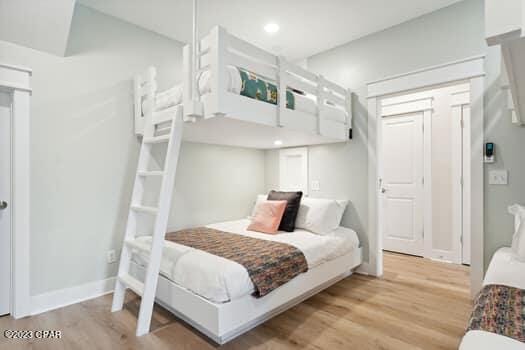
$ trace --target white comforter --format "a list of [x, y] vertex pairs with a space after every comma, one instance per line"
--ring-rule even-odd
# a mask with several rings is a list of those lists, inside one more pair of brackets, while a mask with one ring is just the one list
[[[493, 256], [486, 273], [484, 280], [483, 285], [496, 284], [505, 285], [522, 289], [525, 289], [525, 263], [517, 260], [513, 255], [511, 248], [504, 247], [499, 249]], [[469, 331], [463, 338], [459, 348], [461, 350], [525, 350], [525, 344], [511, 338], [488, 332], [476, 330], [478, 331]]]
[[[161, 265], [161, 274], [172, 281], [213, 302], [227, 302], [244, 296], [253, 293], [254, 287], [245, 268], [238, 263], [195, 249], [172, 242], [166, 240]], [[289, 244], [301, 250], [305, 256], [310, 269], [350, 252], [360, 245], [355, 231], [340, 227], [333, 232], [323, 236], [304, 230], [297, 229], [290, 233], [284, 232], [274, 235], [264, 234], [246, 230], [250, 220], [245, 219], [241, 220], [220, 223], [207, 226], [215, 229], [266, 240], [276, 241]], [[149, 248], [151, 241], [151, 236], [138, 237], [136, 241]], [[135, 260], [141, 264], [145, 264], [149, 256], [142, 254], [135, 254]]]

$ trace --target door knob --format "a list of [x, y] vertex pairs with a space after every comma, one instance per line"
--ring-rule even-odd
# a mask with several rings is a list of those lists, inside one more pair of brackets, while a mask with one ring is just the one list
[[384, 188], [382, 188], [381, 191], [383, 193], [385, 193], [387, 190]]
[[8, 203], [4, 201], [0, 201], [0, 210], [3, 210], [7, 208], [8, 207]]

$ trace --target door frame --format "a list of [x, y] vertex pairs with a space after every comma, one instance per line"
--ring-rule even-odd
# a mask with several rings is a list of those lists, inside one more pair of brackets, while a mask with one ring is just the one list
[[30, 286], [30, 122], [30, 100], [32, 91], [30, 84], [32, 70], [27, 68], [8, 64], [0, 63], [0, 87], [11, 95], [12, 101], [11, 126], [11, 204], [12, 211], [11, 222], [11, 301], [10, 312], [15, 319], [30, 315], [31, 311]]
[[467, 192], [470, 196], [466, 200], [471, 203], [470, 210], [465, 217], [469, 219], [469, 225], [465, 225], [464, 229], [470, 230], [471, 246], [471, 266], [470, 270], [471, 286], [471, 293], [475, 294], [481, 287], [484, 273], [483, 218], [483, 176], [484, 104], [483, 96], [484, 92], [484, 65], [485, 55], [481, 55], [426, 68], [411, 72], [386, 78], [368, 83], [368, 170], [369, 178], [368, 182], [369, 238], [369, 260], [368, 273], [377, 276], [383, 276], [383, 260], [382, 241], [379, 218], [379, 212], [378, 159], [378, 152], [380, 148], [380, 123], [379, 102], [384, 96], [461, 81], [470, 81], [471, 114], [470, 133], [470, 146], [471, 150], [470, 165], [470, 182]]
[[[424, 194], [423, 206], [424, 232], [424, 248], [421, 256], [431, 259], [459, 264], [463, 263], [461, 246], [463, 227], [463, 223], [469, 220], [464, 213], [468, 213], [470, 204], [468, 200], [463, 201], [463, 195], [468, 196], [467, 190], [470, 185], [470, 171], [462, 171], [463, 167], [468, 168], [468, 164], [463, 165], [463, 159], [470, 159], [470, 140], [465, 130], [470, 130], [470, 116], [464, 117], [466, 107], [470, 108], [470, 82], [460, 81], [449, 84], [442, 85], [391, 95], [382, 96], [378, 102], [378, 112], [380, 119], [416, 113], [421, 115], [423, 142], [423, 154], [422, 177], [424, 181], [421, 188]], [[432, 115], [435, 99], [434, 90], [447, 87], [450, 99], [449, 104], [453, 118], [456, 117], [457, 123], [451, 123], [451, 131], [453, 148], [461, 151], [453, 153], [452, 166], [453, 178], [458, 180], [452, 182], [454, 197], [452, 205], [455, 209], [455, 213], [452, 218], [452, 234], [454, 238], [452, 250], [444, 250], [433, 247], [433, 222], [432, 155], [432, 128], [433, 122]], [[378, 126], [378, 175], [383, 184], [385, 176], [383, 166], [383, 121]], [[380, 195], [378, 208], [379, 224], [379, 232], [384, 232], [382, 227], [384, 212]]]

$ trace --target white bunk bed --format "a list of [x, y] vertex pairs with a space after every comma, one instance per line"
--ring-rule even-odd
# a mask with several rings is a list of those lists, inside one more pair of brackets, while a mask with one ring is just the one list
[[[136, 133], [143, 136], [137, 171], [114, 296], [112, 310], [117, 311], [122, 309], [126, 289], [131, 289], [142, 297], [136, 335], [148, 334], [154, 301], [158, 302], [218, 343], [222, 344], [346, 277], [362, 262], [362, 248], [357, 246], [312, 268], [265, 296], [257, 299], [250, 295], [224, 302], [215, 302], [200, 296], [162, 274], [162, 259], [176, 168], [182, 138], [189, 141], [264, 149], [276, 148], [275, 141], [280, 140], [283, 147], [345, 142], [352, 136], [351, 92], [342, 87], [235, 37], [216, 26], [211, 33], [198, 42], [196, 51], [189, 45], [184, 48], [184, 82], [157, 94], [156, 70], [152, 67], [134, 79], [134, 108]], [[266, 82], [274, 84], [278, 93], [278, 101], [287, 101], [288, 95], [293, 95], [294, 109], [288, 108], [286, 103], [271, 103], [239, 95], [242, 85], [241, 70], [263, 78]], [[142, 205], [146, 185], [145, 180], [151, 176], [162, 177], [157, 208]], [[168, 142], [166, 161], [162, 170], [148, 170], [148, 164], [154, 157], [151, 145]], [[136, 234], [142, 228], [141, 219], [147, 215], [155, 216], [151, 244], [145, 248]], [[138, 252], [149, 255], [147, 264], [139, 264], [133, 258]]]
[[[160, 107], [168, 107], [160, 117], [169, 120], [170, 112], [183, 106], [186, 121], [199, 116], [202, 120], [197, 123], [186, 123], [184, 129], [184, 139], [189, 141], [264, 149], [275, 148], [274, 140], [286, 140], [284, 147], [342, 142], [351, 138], [352, 118], [352, 95], [350, 91], [326, 79], [244, 41], [230, 34], [220, 27], [216, 27], [199, 42], [196, 52], [198, 59], [194, 68], [192, 64], [191, 45], [184, 47], [183, 83], [156, 95], [155, 104]], [[273, 104], [241, 95], [240, 91], [242, 83], [239, 75], [241, 70], [246, 71], [276, 86], [279, 94], [278, 101], [286, 101], [286, 94], [292, 95], [295, 102], [295, 109], [287, 108], [284, 103]], [[142, 135], [145, 114], [142, 106], [146, 97], [147, 89], [140, 88], [148, 84], [156, 85], [154, 81], [148, 81], [150, 73], [135, 78], [135, 128], [138, 135]]]

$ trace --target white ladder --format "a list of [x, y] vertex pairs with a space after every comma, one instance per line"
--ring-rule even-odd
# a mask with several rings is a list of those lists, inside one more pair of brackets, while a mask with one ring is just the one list
[[[182, 138], [183, 124], [183, 116], [180, 108], [173, 112], [169, 133], [156, 137], [156, 129], [158, 124], [154, 121], [157, 113], [153, 112], [146, 113], [143, 138], [138, 163], [138, 167], [136, 175], [120, 261], [118, 275], [113, 298], [112, 312], [118, 311], [123, 308], [126, 289], [130, 289], [142, 297], [137, 325], [136, 335], [140, 336], [149, 332], [164, 242], [164, 238], [166, 233], [177, 166]], [[129, 274], [132, 250], [144, 250], [134, 242], [141, 220], [146, 214], [155, 216], [151, 248], [144, 283]], [[157, 208], [142, 205], [146, 179], [153, 176], [162, 178]], [[167, 143], [167, 151], [163, 170], [157, 171], [151, 171], [147, 168], [152, 159], [152, 144]], [[147, 95], [153, 107], [155, 88], [152, 83]], [[154, 71], [153, 75], [149, 81], [153, 81]]]

